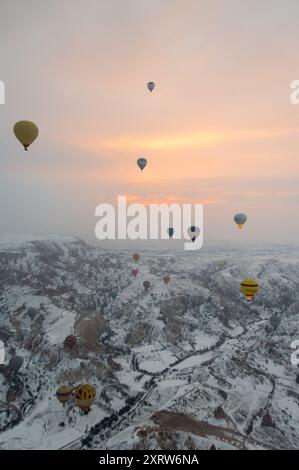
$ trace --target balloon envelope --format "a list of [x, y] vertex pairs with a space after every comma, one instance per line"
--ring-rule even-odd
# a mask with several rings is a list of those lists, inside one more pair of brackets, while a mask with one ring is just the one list
[[241, 229], [243, 225], [244, 225], [247, 220], [247, 218], [246, 214], [242, 213], [239, 213], [234, 216], [234, 220], [235, 222], [239, 227]]
[[112, 291], [111, 294], [112, 299], [115, 300], [117, 296], [117, 291]]
[[74, 394], [76, 398], [76, 403], [79, 408], [83, 411], [87, 411], [91, 408], [89, 407], [94, 403], [96, 396], [96, 390], [92, 385], [88, 384], [80, 384], [76, 389], [74, 393]]
[[150, 286], [150, 282], [148, 281], [144, 281], [143, 284], [144, 288], [147, 290]]
[[150, 92], [151, 92], [153, 91], [155, 87], [155, 83], [153, 82], [148, 82], [147, 86]]
[[37, 137], [39, 133], [38, 127], [32, 122], [28, 121], [18, 121], [14, 126], [13, 130], [16, 137], [22, 144], [23, 145], [25, 150], [29, 149], [28, 148], [33, 142]]
[[199, 228], [195, 226], [191, 226], [187, 231], [190, 238], [191, 238], [191, 239], [193, 243], [200, 234], [200, 230]]
[[58, 400], [62, 403], [64, 403], [68, 401], [71, 397], [72, 393], [72, 388], [66, 385], [62, 385], [57, 389], [56, 394], [56, 396]]
[[147, 160], [144, 158], [142, 157], [137, 160], [137, 164], [141, 170], [142, 172], [145, 167], [146, 167], [147, 163]]
[[77, 341], [77, 337], [73, 335], [70, 335], [66, 337], [64, 341], [64, 347], [67, 349], [71, 349], [76, 345]]
[[258, 282], [252, 279], [246, 279], [241, 282], [241, 289], [244, 294], [249, 302], [253, 300], [254, 295], [258, 292], [259, 288]]
[[24, 361], [23, 357], [19, 356], [13, 356], [9, 361], [8, 365], [9, 369], [15, 372], [18, 372], [22, 365]]

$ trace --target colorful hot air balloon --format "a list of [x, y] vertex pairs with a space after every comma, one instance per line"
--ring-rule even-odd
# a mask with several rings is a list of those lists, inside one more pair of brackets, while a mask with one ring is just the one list
[[143, 285], [146, 291], [147, 290], [148, 290], [151, 284], [150, 285], [150, 281], [145, 281], [144, 280]]
[[133, 254], [133, 258], [135, 262], [138, 262], [140, 258], [140, 255], [138, 254]]
[[169, 236], [169, 238], [172, 238], [174, 233], [174, 229], [171, 227], [169, 227], [167, 231], [167, 232]]
[[89, 411], [89, 410], [91, 406], [94, 402], [96, 397], [96, 390], [92, 385], [88, 384], [81, 384], [75, 389], [74, 393], [76, 400], [76, 404], [81, 410], [85, 412]]
[[64, 347], [66, 350], [70, 350], [73, 349], [77, 342], [77, 337], [73, 335], [70, 335], [66, 337], [64, 341]]
[[252, 279], [246, 279], [241, 282], [241, 289], [242, 291], [245, 295], [247, 299], [247, 301], [251, 302], [253, 299], [255, 294], [258, 292], [259, 288], [258, 282]]
[[131, 274], [135, 277], [136, 277], [138, 273], [138, 269], [137, 268], [133, 268], [131, 271]]
[[147, 160], [145, 158], [141, 157], [137, 160], [137, 164], [141, 170], [142, 172], [143, 170], [146, 166], [147, 164]]
[[200, 234], [200, 230], [199, 228], [195, 226], [191, 226], [187, 231], [193, 243]]
[[247, 219], [247, 218], [246, 214], [242, 213], [239, 213], [235, 215], [234, 218], [235, 223], [237, 224], [240, 229], [242, 229], [243, 225], [246, 223]]
[[25, 150], [28, 150], [28, 148], [33, 142], [37, 137], [39, 133], [38, 127], [32, 122], [28, 121], [18, 121], [14, 126], [13, 130], [16, 137], [22, 144], [23, 145]]
[[170, 276], [168, 275], [166, 276], [165, 277], [164, 275], [163, 280], [166, 285], [170, 282]]
[[155, 83], [153, 82], [148, 82], [147, 85], [148, 90], [151, 92], [153, 91], [155, 87]]
[[71, 398], [73, 389], [70, 387], [66, 385], [62, 385], [57, 389], [56, 394], [56, 396], [59, 401], [64, 404], [65, 403]]

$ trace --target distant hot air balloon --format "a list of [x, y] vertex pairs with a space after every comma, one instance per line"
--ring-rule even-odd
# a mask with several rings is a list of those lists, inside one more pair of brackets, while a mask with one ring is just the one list
[[168, 275], [166, 276], [165, 277], [164, 275], [163, 280], [166, 285], [170, 282], [170, 276]]
[[140, 255], [138, 254], [133, 254], [133, 258], [135, 262], [138, 262], [140, 258]]
[[247, 220], [247, 218], [246, 214], [242, 213], [239, 213], [235, 215], [234, 218], [235, 223], [237, 224], [240, 229], [241, 229]]
[[170, 238], [172, 238], [174, 233], [174, 229], [171, 227], [169, 227], [167, 231], [168, 234]]
[[242, 291], [245, 295], [247, 299], [247, 301], [251, 302], [253, 299], [255, 294], [258, 292], [259, 288], [258, 282], [252, 279], [245, 279], [245, 280], [241, 282], [241, 289]]
[[191, 226], [187, 231], [193, 243], [200, 234], [200, 230], [199, 228], [195, 226]]
[[150, 285], [150, 281], [145, 281], [144, 280], [143, 285], [146, 291], [147, 290], [148, 290], [151, 284]]
[[145, 158], [141, 157], [137, 160], [137, 164], [141, 170], [142, 172], [143, 170], [146, 166], [147, 164], [147, 160]]
[[32, 122], [28, 121], [18, 121], [14, 126], [13, 130], [16, 137], [22, 144], [23, 145], [25, 150], [28, 150], [28, 148], [33, 142], [37, 137], [39, 133], [38, 127]]
[[66, 385], [62, 385], [57, 389], [56, 394], [56, 396], [59, 401], [64, 404], [65, 403], [71, 398], [73, 389], [70, 387]]
[[135, 277], [136, 277], [138, 273], [138, 269], [137, 268], [133, 268], [131, 271], [131, 274]]
[[91, 406], [94, 402], [96, 397], [96, 390], [92, 385], [88, 384], [81, 384], [75, 389], [74, 393], [76, 400], [76, 404], [81, 410], [85, 412], [89, 410]]
[[14, 372], [17, 373], [22, 366], [24, 361], [23, 357], [19, 356], [14, 356], [9, 360], [8, 367], [9, 369]]
[[70, 335], [66, 337], [64, 341], [64, 348], [68, 350], [69, 350], [73, 349], [77, 342], [77, 337], [73, 335]]
[[147, 85], [147, 87], [151, 93], [153, 91], [155, 87], [155, 83], [153, 82], [148, 82]]
[[111, 296], [113, 300], [115, 300], [118, 294], [116, 290], [114, 290], [111, 292]]

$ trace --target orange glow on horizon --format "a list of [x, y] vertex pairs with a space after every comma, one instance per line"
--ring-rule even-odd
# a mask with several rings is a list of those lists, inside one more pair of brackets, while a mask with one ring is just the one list
[[[223, 202], [213, 197], [201, 199], [201, 198], [195, 196], [190, 198], [173, 195], [169, 196], [164, 196], [142, 197], [137, 194], [133, 195], [127, 195], [123, 194], [127, 197], [126, 198], [127, 205], [132, 204], [141, 204], [147, 207], [153, 204], [159, 205], [161, 204], [165, 204], [169, 205], [174, 204], [180, 204], [178, 205], [194, 203], [203, 204], [214, 204]], [[112, 199], [114, 204], [117, 204], [117, 198]]]
[[93, 153], [97, 153], [102, 149], [132, 151], [141, 149], [148, 150], [177, 150], [186, 148], [194, 148], [222, 143], [249, 141], [268, 140], [299, 134], [299, 128], [293, 128], [277, 129], [250, 129], [241, 130], [237, 129], [233, 130], [232, 129], [215, 131], [211, 130], [171, 135], [154, 135], [150, 136], [142, 135], [117, 135], [113, 138], [107, 139], [96, 136], [88, 136], [76, 142], [76, 146], [86, 151]]

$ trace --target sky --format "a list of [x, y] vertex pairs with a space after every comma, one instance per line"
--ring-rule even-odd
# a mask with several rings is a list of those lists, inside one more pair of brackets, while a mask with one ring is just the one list
[[[298, 60], [299, 44], [298, 28], [299, 4], [298, 0], [108, 0], [50, 0], [0, 0], [0, 78], [5, 84], [5, 104], [0, 106], [0, 233], [21, 233], [75, 235], [95, 244], [95, 209], [98, 204], [115, 201], [117, 195], [126, 195], [130, 201], [146, 203], [204, 203], [204, 231], [206, 240], [259, 240], [296, 243], [299, 238], [298, 206], [299, 202], [299, 107], [290, 103], [291, 82], [299, 78]], [[23, 119], [33, 121], [39, 126], [39, 136], [26, 154], [12, 133], [13, 123]], [[245, 212], [249, 220], [241, 233], [235, 226], [232, 218], [236, 212]], [[147, 157], [148, 165], [142, 173], [135, 163], [139, 156]], [[156, 87], [151, 95], [146, 88], [147, 81], [155, 81]]]

